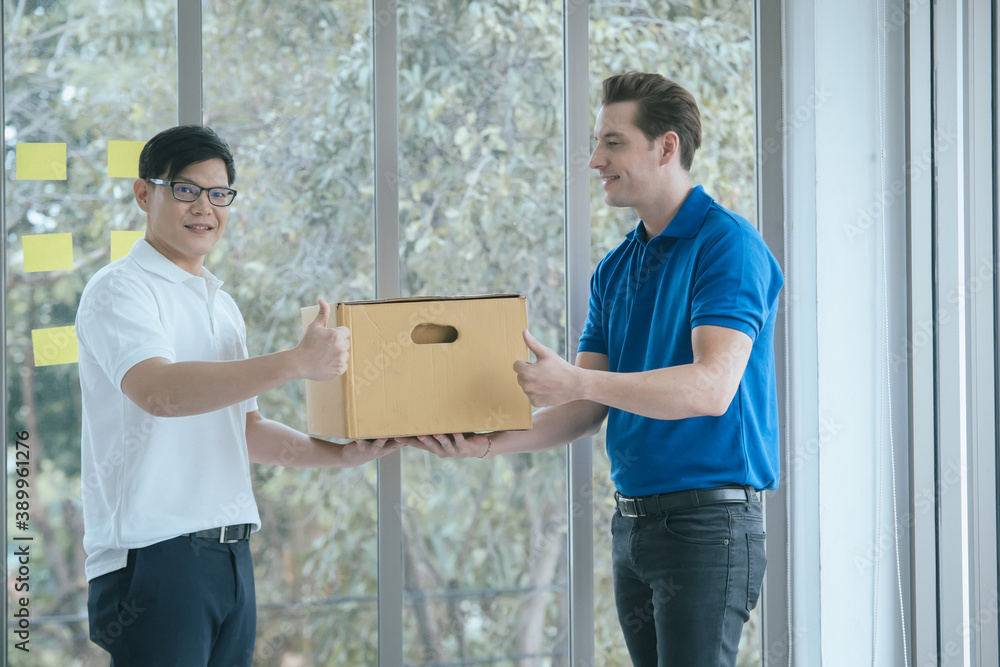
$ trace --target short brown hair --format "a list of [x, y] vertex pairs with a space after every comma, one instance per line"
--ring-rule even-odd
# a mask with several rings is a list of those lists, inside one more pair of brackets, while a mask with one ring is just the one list
[[690, 92], [680, 85], [657, 73], [645, 73], [633, 71], [609, 77], [602, 82], [602, 105], [631, 101], [638, 102], [635, 123], [650, 142], [669, 131], [675, 131], [680, 139], [681, 163], [685, 170], [690, 170], [695, 152], [701, 145], [701, 132], [700, 113], [696, 102]]

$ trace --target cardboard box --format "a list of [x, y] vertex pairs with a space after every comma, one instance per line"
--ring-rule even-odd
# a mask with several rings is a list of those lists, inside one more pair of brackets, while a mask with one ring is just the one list
[[[308, 433], [319, 437], [340, 438], [369, 438], [446, 433], [531, 429], [531, 406], [512, 369], [514, 361], [530, 359], [521, 332], [528, 326], [524, 296], [504, 294], [470, 297], [436, 297], [347, 302], [335, 304], [327, 326], [346, 326], [351, 332], [351, 351], [346, 374], [328, 382], [307, 381]], [[319, 306], [302, 309], [303, 328], [316, 319]]]

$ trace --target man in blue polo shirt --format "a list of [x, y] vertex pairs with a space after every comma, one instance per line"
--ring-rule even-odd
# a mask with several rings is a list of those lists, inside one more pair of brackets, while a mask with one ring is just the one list
[[772, 335], [783, 277], [758, 231], [744, 219], [716, 204], [702, 188], [693, 186], [688, 172], [701, 139], [699, 108], [688, 90], [657, 74], [631, 72], [604, 80], [602, 104], [595, 125], [596, 147], [589, 165], [600, 174], [608, 205], [635, 209], [640, 221], [634, 230], [600, 262], [592, 278], [589, 312], [574, 367], [525, 332], [525, 338], [537, 361], [515, 363], [521, 386], [535, 406], [550, 406], [535, 413], [532, 431], [421, 437], [416, 445], [442, 456], [485, 456], [553, 448], [596, 432], [607, 416], [607, 448], [618, 508], [612, 520], [614, 586], [619, 619], [635, 667], [734, 665], [743, 624], [757, 603], [766, 562], [759, 490], [777, 488], [779, 456], [778, 424]]

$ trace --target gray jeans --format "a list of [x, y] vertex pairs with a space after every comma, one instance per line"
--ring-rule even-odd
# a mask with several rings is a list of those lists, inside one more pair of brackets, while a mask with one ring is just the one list
[[732, 667], [735, 663], [743, 626], [758, 601], [766, 563], [761, 503], [757, 501], [715, 504], [673, 511], [667, 514], [630, 518], [615, 512], [612, 521], [612, 558], [616, 604], [626, 644], [635, 667]]

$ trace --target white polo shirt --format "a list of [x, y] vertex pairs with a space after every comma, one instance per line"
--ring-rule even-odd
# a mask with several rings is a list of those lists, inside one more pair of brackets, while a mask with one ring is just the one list
[[252, 489], [246, 439], [246, 413], [257, 409], [255, 398], [206, 414], [184, 417], [155, 417], [140, 409], [120, 389], [123, 377], [136, 363], [159, 356], [173, 362], [247, 359], [245, 323], [233, 299], [219, 288], [223, 284], [205, 269], [199, 278], [173, 264], [144, 240], [137, 241], [128, 255], [97, 272], [84, 289], [76, 319], [82, 399], [82, 459], [81, 482], [87, 581], [126, 566], [127, 549], [143, 547], [195, 531], [227, 525], [249, 523], [258, 531], [260, 519]]

